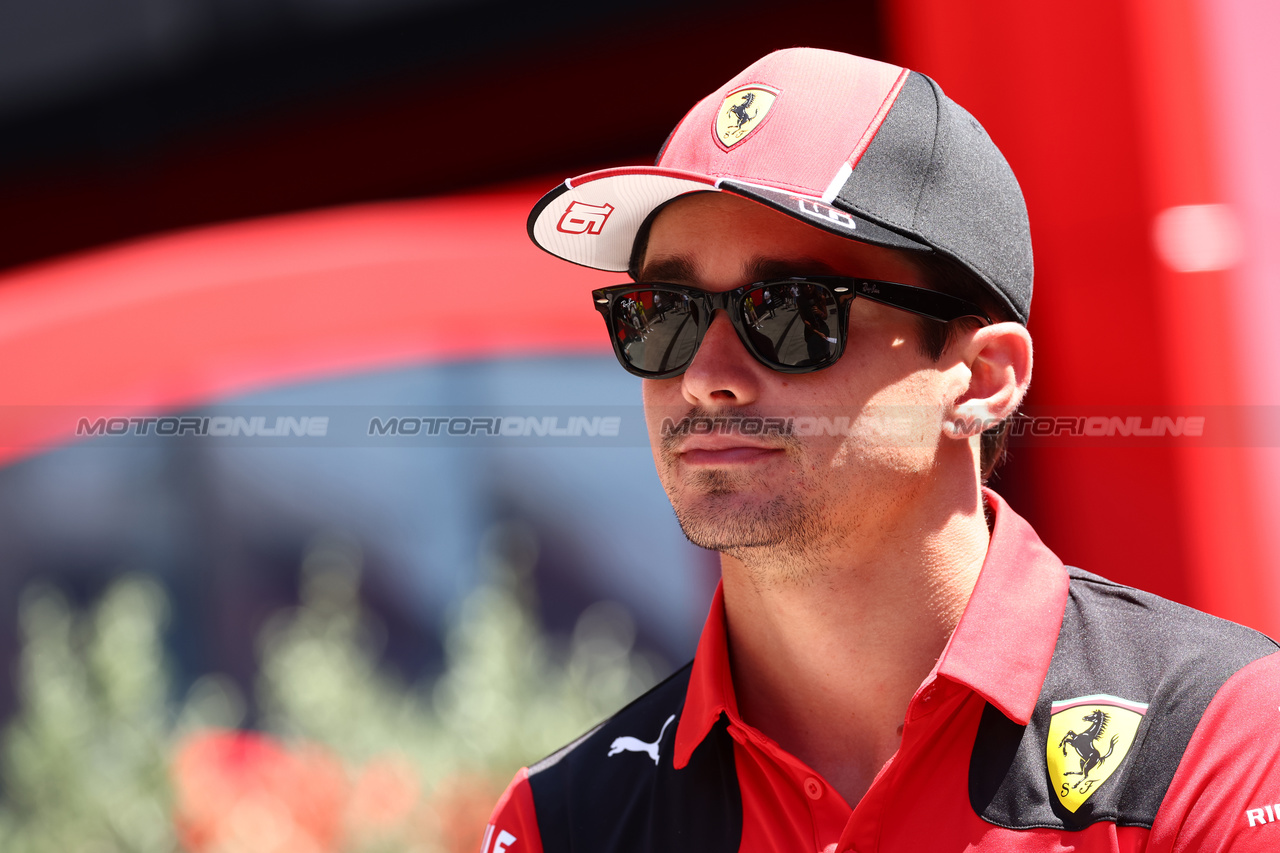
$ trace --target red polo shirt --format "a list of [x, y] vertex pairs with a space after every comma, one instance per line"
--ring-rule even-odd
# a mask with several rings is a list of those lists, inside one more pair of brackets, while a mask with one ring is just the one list
[[[691, 667], [545, 762], [519, 773], [495, 810], [481, 853], [684, 849], [689, 833], [726, 850], [756, 851], [1103, 851], [1280, 850], [1280, 656], [1274, 643], [1248, 630], [1075, 570], [1068, 570], [998, 495], [986, 493], [994, 522], [988, 553], [967, 609], [938, 662], [908, 705], [900, 747], [853, 809], [822, 777], [739, 717], [728, 661], [722, 597], [718, 589]], [[680, 808], [707, 787], [717, 789], [704, 810]], [[711, 759], [705, 741], [727, 735], [730, 746]], [[697, 789], [681, 777], [697, 754], [699, 761]], [[679, 717], [673, 736], [661, 720]]]

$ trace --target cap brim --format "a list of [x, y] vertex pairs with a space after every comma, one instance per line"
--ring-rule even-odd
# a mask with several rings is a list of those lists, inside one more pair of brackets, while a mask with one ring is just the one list
[[545, 251], [571, 262], [596, 269], [621, 272], [627, 271], [636, 235], [648, 216], [658, 207], [682, 195], [710, 191], [726, 192], [756, 201], [820, 229], [850, 239], [881, 246], [928, 252], [931, 247], [856, 215], [834, 207], [821, 199], [732, 179], [656, 167], [626, 167], [589, 173], [569, 180], [545, 195], [531, 211], [527, 228], [532, 241]]

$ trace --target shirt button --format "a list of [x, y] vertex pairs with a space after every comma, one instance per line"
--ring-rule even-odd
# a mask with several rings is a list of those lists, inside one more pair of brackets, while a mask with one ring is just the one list
[[804, 782], [804, 790], [808, 797], [814, 800], [820, 799], [823, 794], [823, 789], [821, 784], [815, 777], [808, 777]]

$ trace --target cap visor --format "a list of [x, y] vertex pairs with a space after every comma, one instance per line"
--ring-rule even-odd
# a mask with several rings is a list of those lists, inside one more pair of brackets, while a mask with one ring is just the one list
[[531, 240], [545, 251], [577, 264], [601, 270], [626, 272], [635, 239], [640, 228], [653, 210], [677, 197], [696, 192], [723, 191], [759, 202], [820, 229], [857, 241], [895, 248], [929, 251], [931, 247], [901, 235], [868, 220], [833, 207], [820, 199], [731, 179], [655, 167], [628, 167], [598, 171], [572, 178], [543, 197], [530, 213], [527, 226]]

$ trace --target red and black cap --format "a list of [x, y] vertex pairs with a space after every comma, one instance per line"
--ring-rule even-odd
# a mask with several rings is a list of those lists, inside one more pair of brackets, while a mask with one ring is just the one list
[[653, 211], [678, 196], [701, 191], [723, 191], [760, 202], [824, 230], [869, 244], [946, 255], [973, 271], [1021, 323], [1028, 320], [1034, 268], [1025, 202], [1011, 168], [979, 123], [925, 75], [878, 61], [825, 50], [798, 48], [768, 54], [696, 105], [676, 126], [654, 165], [608, 169], [572, 178], [546, 195], [529, 214], [528, 233], [539, 247], [571, 262], [603, 270], [626, 271], [637, 233]]

